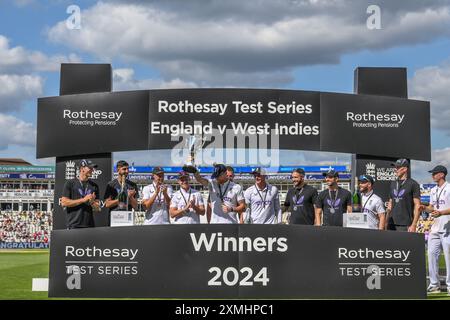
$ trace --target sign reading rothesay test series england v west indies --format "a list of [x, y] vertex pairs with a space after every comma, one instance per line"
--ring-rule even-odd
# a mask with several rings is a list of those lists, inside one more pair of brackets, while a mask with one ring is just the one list
[[[165, 148], [168, 140], [175, 136], [201, 134], [214, 137], [223, 137], [231, 141], [235, 137], [264, 136], [268, 137], [272, 135], [279, 136], [279, 147], [286, 149], [297, 148], [311, 150], [318, 150], [320, 129], [319, 124], [320, 116], [319, 93], [295, 91], [267, 90], [240, 90], [214, 89], [198, 90], [184, 89], [186, 90], [159, 90], [151, 91], [149, 99], [150, 106], [149, 119], [149, 148]], [[230, 141], [223, 141], [223, 145], [229, 145]], [[234, 145], [234, 147], [246, 147]]]
[[173, 89], [103, 93], [94, 93], [44, 98], [38, 99], [38, 118], [37, 157], [66, 156], [104, 152], [153, 149], [168, 149], [177, 146], [183, 147], [183, 139], [191, 135], [201, 135], [216, 148], [272, 148], [302, 150], [333, 151], [395, 157], [404, 157], [421, 160], [430, 160], [430, 143], [429, 102], [387, 97], [285, 90], [233, 89]]

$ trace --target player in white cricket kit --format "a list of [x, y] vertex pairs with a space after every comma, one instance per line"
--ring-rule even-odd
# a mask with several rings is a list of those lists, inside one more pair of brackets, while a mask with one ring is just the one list
[[434, 220], [428, 239], [428, 260], [430, 284], [427, 290], [428, 293], [438, 293], [441, 291], [439, 277], [439, 258], [442, 251], [444, 251], [445, 262], [447, 273], [446, 278], [447, 290], [447, 294], [450, 295], [450, 209], [450, 186], [446, 181], [447, 170], [443, 165], [439, 165], [429, 171], [433, 179], [438, 185], [431, 190], [430, 199], [430, 203], [428, 207], [420, 208], [430, 213]]
[[[194, 175], [197, 182], [208, 188], [212, 210], [211, 211], [211, 217], [210, 224], [237, 224], [240, 220], [240, 216], [245, 209], [245, 203], [242, 188], [241, 186], [233, 182], [228, 179], [226, 167], [222, 164], [216, 164], [214, 167], [214, 171], [211, 176], [211, 180], [203, 178], [197, 170]], [[193, 166], [192, 170], [196, 170]]]
[[178, 182], [180, 186], [180, 190], [173, 194], [171, 202], [169, 211], [171, 218], [174, 218], [174, 224], [196, 224], [200, 223], [200, 215], [205, 215], [205, 210], [203, 198], [200, 192], [192, 188], [189, 183], [190, 178], [188, 172], [181, 171], [178, 175]]
[[143, 204], [147, 211], [146, 211], [144, 223], [145, 225], [164, 224], [170, 224], [169, 215], [169, 208], [171, 199], [173, 192], [172, 186], [164, 184], [164, 170], [160, 167], [155, 167], [152, 172], [153, 176], [153, 183], [149, 185], [144, 187], [143, 192]]
[[267, 174], [265, 168], [256, 168], [252, 173], [255, 179], [255, 185], [251, 186], [244, 192], [244, 196], [247, 208], [246, 212], [242, 216], [241, 223], [258, 224], [278, 224], [282, 222], [282, 212], [279, 199], [278, 189], [274, 186], [267, 183], [266, 178]]
[[374, 193], [373, 188], [374, 180], [372, 176], [366, 175], [361, 175], [358, 179], [360, 192], [362, 196], [361, 199], [361, 212], [366, 213], [368, 218], [369, 228], [372, 229], [384, 230], [385, 222], [385, 207], [383, 201], [379, 196]]

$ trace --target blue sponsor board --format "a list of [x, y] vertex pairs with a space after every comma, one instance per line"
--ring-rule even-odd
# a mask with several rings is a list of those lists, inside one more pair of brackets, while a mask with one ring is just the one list
[[[331, 169], [340, 172], [348, 172], [348, 168], [345, 166], [281, 166], [279, 167], [271, 167], [265, 169], [270, 173], [288, 173], [292, 172], [295, 168], [301, 168], [308, 172], [325, 172]], [[154, 167], [148, 166], [130, 166], [129, 171], [131, 173], [151, 173]], [[251, 173], [257, 166], [246, 166], [244, 167], [233, 167], [236, 174], [237, 173]], [[182, 170], [182, 167], [174, 166], [164, 167], [163, 168], [166, 173], [176, 173]], [[198, 167], [201, 173], [213, 173], [213, 167]], [[114, 171], [116, 171], [116, 167], [114, 165]]]
[[[135, 181], [148, 180], [152, 179], [151, 173], [143, 174], [137, 174], [131, 173], [129, 176], [130, 179]], [[269, 181], [274, 180], [291, 180], [291, 177], [288, 175], [275, 175], [277, 174], [268, 176]], [[322, 180], [324, 179], [323, 175], [319, 174], [307, 174], [304, 179], [311, 180]], [[171, 173], [167, 173], [164, 179], [171, 180], [177, 180], [178, 176]], [[253, 179], [249, 172], [247, 176], [236, 176], [235, 179], [237, 181], [243, 179]], [[351, 180], [351, 174], [340, 174], [339, 177], [342, 180]], [[202, 177], [203, 176], [207, 178], [211, 178], [207, 172], [206, 174], [202, 173]]]
[[0, 176], [1, 179], [54, 179], [56, 175], [52, 174], [42, 174], [24, 173], [2, 173]]
[[49, 247], [49, 243], [35, 242], [0, 242], [0, 249], [48, 249]]
[[[340, 172], [348, 172], [348, 168], [345, 166], [281, 166], [279, 167], [271, 167], [265, 169], [270, 173], [289, 173], [297, 168], [301, 168], [310, 173], [314, 173], [325, 172], [331, 169]], [[5, 179], [55, 179], [55, 173], [0, 173], [0, 178]], [[130, 166], [129, 171], [133, 174], [151, 174], [154, 167], [150, 166]], [[244, 167], [233, 167], [236, 173], [251, 173], [257, 166], [246, 166]], [[163, 167], [164, 171], [169, 174], [171, 173], [175, 174], [182, 170], [182, 166], [171, 166], [167, 167]], [[213, 167], [199, 167], [200, 173], [213, 173]], [[114, 171], [116, 171], [116, 167], [114, 165]]]

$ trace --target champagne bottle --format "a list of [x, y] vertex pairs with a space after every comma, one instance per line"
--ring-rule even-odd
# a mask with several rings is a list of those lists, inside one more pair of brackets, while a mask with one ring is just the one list
[[118, 210], [127, 210], [128, 208], [128, 196], [127, 191], [125, 187], [125, 177], [121, 176], [120, 179], [121, 189], [118, 196], [118, 202], [119, 200], [118, 206]]
[[361, 212], [361, 197], [358, 188], [358, 179], [356, 176], [355, 178], [354, 193], [352, 199], [353, 204], [352, 207], [352, 211], [355, 212]]

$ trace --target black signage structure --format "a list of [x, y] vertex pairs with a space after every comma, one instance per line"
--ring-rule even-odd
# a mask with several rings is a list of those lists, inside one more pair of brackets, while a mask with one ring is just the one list
[[354, 92], [358, 94], [385, 96], [404, 98], [408, 98], [407, 77], [407, 68], [383, 67], [357, 67], [354, 72]]
[[147, 140], [145, 134], [148, 122], [148, 91], [132, 91], [128, 92], [96, 93], [73, 95], [38, 99], [39, 110], [38, 119], [38, 142], [43, 148], [39, 151], [49, 156], [56, 149], [61, 150], [56, 154], [60, 156], [99, 153], [127, 150], [139, 150], [147, 148]]
[[426, 121], [430, 116], [429, 103], [421, 101], [378, 96], [341, 94], [329, 94], [321, 93], [321, 150], [395, 157], [407, 157], [411, 155], [419, 159], [428, 159], [430, 151], [430, 136], [425, 133], [430, 131], [430, 123]]
[[[54, 108], [48, 109], [38, 116], [38, 131], [43, 139], [52, 143], [58, 143], [61, 148], [77, 148], [74, 146], [85, 146], [81, 148], [83, 152], [75, 152], [64, 155], [55, 154], [56, 158], [54, 203], [53, 220], [53, 229], [66, 229], [66, 212], [60, 204], [60, 200], [66, 180], [76, 177], [79, 160], [84, 159], [89, 159], [100, 165], [95, 171], [92, 178], [99, 184], [101, 195], [97, 195], [98, 198], [102, 197], [107, 182], [111, 180], [112, 170], [111, 150], [106, 150], [104, 154], [99, 154], [101, 148], [95, 144], [95, 135], [88, 136], [84, 135], [80, 135], [78, 131], [73, 132], [69, 130], [61, 132], [54, 131], [54, 128], [59, 126], [60, 117], [54, 115], [59, 115], [64, 112], [64, 108], [70, 107], [71, 103], [74, 99], [80, 102], [77, 98], [79, 93], [109, 92], [112, 88], [112, 69], [110, 64], [61, 64], [60, 92], [60, 100], [68, 102], [59, 104]], [[107, 208], [102, 208], [101, 213], [97, 213], [94, 217], [95, 226], [108, 226]], [[90, 99], [96, 99], [96, 95], [90, 97]], [[46, 149], [46, 142], [42, 144]], [[39, 121], [43, 117], [44, 121]], [[83, 96], [89, 99], [89, 96]]]
[[[406, 68], [377, 67], [357, 67], [354, 73], [354, 93], [360, 94], [408, 98], [407, 81], [407, 72]], [[371, 175], [376, 181], [374, 188], [375, 193], [381, 197], [386, 203], [389, 199], [390, 187], [390, 182], [396, 179], [395, 171], [391, 164], [398, 158], [404, 158], [405, 154], [397, 157], [373, 156], [371, 151], [366, 154], [354, 154], [352, 157], [352, 176], [357, 177], [363, 174]], [[407, 143], [417, 144], [417, 143], [412, 137], [406, 139]], [[355, 183], [354, 178], [352, 181], [352, 192], [354, 191]], [[400, 142], [399, 150], [403, 147], [404, 142]], [[389, 139], [385, 144], [391, 144], [393, 140]]]
[[346, 229], [335, 227], [260, 225], [162, 225], [154, 226], [62, 230], [52, 232], [49, 292], [49, 297], [113, 297], [202, 298], [386, 298], [426, 298], [425, 258], [423, 253], [424, 243], [423, 235], [411, 233], [385, 232], [374, 230]]
[[[38, 100], [38, 118], [37, 157], [66, 156], [96, 152], [107, 152], [150, 149], [171, 148], [182, 143], [181, 138], [200, 132], [207, 136], [229, 136], [233, 139], [244, 137], [279, 137], [279, 149], [333, 151], [394, 157], [400, 156], [420, 160], [431, 160], [430, 143], [429, 102], [387, 97], [285, 90], [229, 89], [175, 89], [171, 90], [158, 90], [84, 94], [60, 97], [42, 98]], [[224, 140], [217, 148], [230, 147]], [[89, 141], [83, 144], [74, 141]]]
[[[111, 152], [165, 148], [171, 148], [182, 143], [181, 139], [201, 131], [214, 145], [216, 134], [207, 131], [214, 129], [233, 139], [278, 136], [280, 149], [335, 151], [370, 155], [376, 157], [402, 157], [420, 160], [431, 160], [429, 102], [371, 95], [354, 95], [288, 90], [216, 89], [150, 90], [111, 93], [111, 66], [81, 65], [76, 66], [62, 65], [61, 96], [38, 99], [37, 158], [56, 156], [55, 229], [52, 234], [49, 293], [50, 297], [149, 297], [172, 298], [425, 298], [424, 235], [326, 227], [267, 225], [173, 225], [61, 230], [65, 215], [58, 203], [63, 184], [79, 159], [88, 158], [101, 165], [97, 177], [101, 195], [112, 174]], [[106, 225], [106, 211], [96, 215], [96, 226]], [[219, 147], [231, 147], [225, 140]]]
[[94, 64], [72, 63], [61, 63], [60, 82], [60, 95], [67, 95], [87, 93], [98, 92], [108, 92], [112, 91], [112, 69], [110, 64]]

